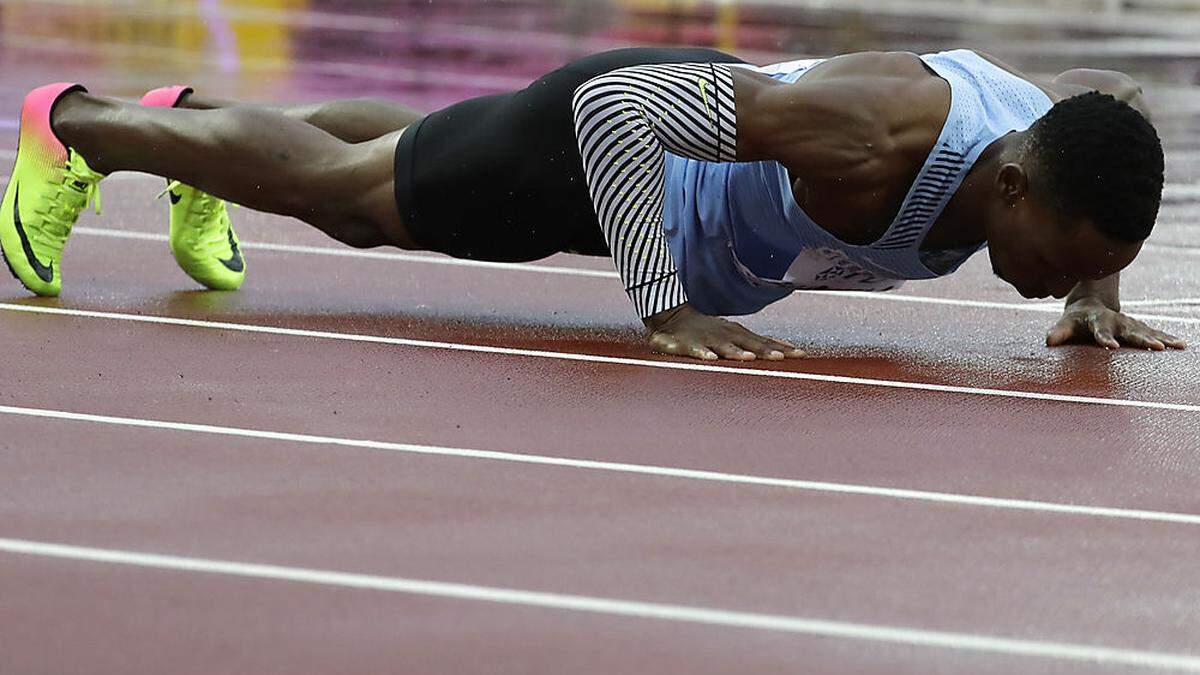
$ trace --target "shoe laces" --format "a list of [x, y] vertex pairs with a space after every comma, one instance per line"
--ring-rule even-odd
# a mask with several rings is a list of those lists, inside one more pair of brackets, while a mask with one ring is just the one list
[[99, 183], [105, 176], [90, 169], [82, 157], [73, 150], [69, 150], [68, 162], [61, 180], [51, 180], [52, 188], [50, 206], [44, 216], [43, 227], [37, 229], [43, 242], [56, 248], [61, 249], [80, 213], [90, 205], [94, 207], [95, 213], [101, 214], [101, 203]]
[[[187, 220], [197, 236], [193, 237], [190, 247], [195, 254], [220, 255], [228, 244], [230, 224], [226, 213], [220, 213], [221, 227], [213, 228], [208, 227], [213, 217], [227, 202], [201, 190], [193, 189], [194, 194], [188, 206], [188, 213], [196, 217]], [[177, 180], [170, 180], [163, 191], [158, 194], [156, 199], [160, 199], [169, 192], [180, 187], [190, 187]], [[227, 204], [236, 208], [237, 204]]]

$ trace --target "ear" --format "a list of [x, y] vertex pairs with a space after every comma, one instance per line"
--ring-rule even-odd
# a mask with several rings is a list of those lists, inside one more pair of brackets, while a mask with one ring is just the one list
[[995, 185], [998, 193], [1009, 206], [1015, 206], [1029, 191], [1029, 178], [1024, 168], [1018, 163], [1009, 162], [1002, 165], [997, 173]]

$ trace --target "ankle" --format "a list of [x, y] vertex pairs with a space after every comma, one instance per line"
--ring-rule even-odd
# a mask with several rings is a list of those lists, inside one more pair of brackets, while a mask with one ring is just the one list
[[118, 106], [113, 101], [94, 96], [86, 92], [79, 91], [66, 94], [57, 102], [50, 115], [51, 130], [64, 145], [77, 151], [84, 157], [93, 170], [103, 174], [109, 173], [108, 167], [97, 166], [103, 164], [102, 158], [85, 150], [95, 146], [94, 138], [104, 133], [102, 128], [104, 120], [108, 119]]
[[197, 94], [192, 90], [182, 94], [174, 107], [195, 110], [209, 110], [223, 107], [219, 102], [205, 98]]
[[50, 117], [51, 128], [55, 134], [64, 145], [73, 146], [72, 141], [95, 115], [98, 102], [94, 96], [82, 91], [76, 91], [67, 94], [57, 101], [51, 112]]

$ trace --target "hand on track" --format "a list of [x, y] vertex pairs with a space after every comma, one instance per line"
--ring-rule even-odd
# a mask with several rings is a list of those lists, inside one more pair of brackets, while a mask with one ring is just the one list
[[1092, 298], [1082, 298], [1067, 306], [1062, 317], [1049, 332], [1046, 339], [1047, 346], [1057, 346], [1072, 340], [1093, 343], [1109, 349], [1116, 349], [1123, 345], [1159, 351], [1169, 348], [1182, 349], [1188, 345], [1184, 340], [1153, 328], [1144, 323], [1112, 309]]
[[739, 324], [722, 318], [705, 315], [685, 304], [644, 319], [650, 333], [650, 344], [655, 351], [673, 355], [688, 356], [703, 360], [716, 360], [720, 358], [745, 361], [760, 358], [771, 360], [804, 357], [804, 352], [788, 342], [774, 338], [759, 336]]

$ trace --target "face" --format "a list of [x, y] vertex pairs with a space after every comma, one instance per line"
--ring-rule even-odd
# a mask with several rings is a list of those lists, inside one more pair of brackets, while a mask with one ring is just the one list
[[1140, 251], [1141, 244], [1116, 240], [1099, 231], [1089, 219], [1066, 219], [1055, 211], [1044, 197], [1031, 190], [1024, 175], [1016, 176], [1006, 164], [997, 179], [996, 192], [985, 217], [985, 228], [994, 274], [1014, 286], [1024, 298], [1066, 297], [1079, 281], [1102, 279], [1126, 267]]

